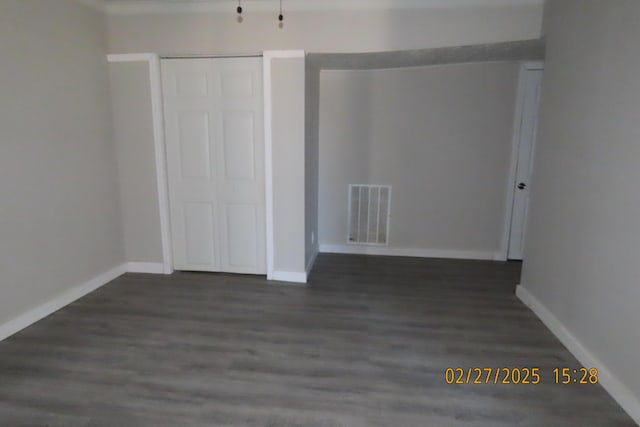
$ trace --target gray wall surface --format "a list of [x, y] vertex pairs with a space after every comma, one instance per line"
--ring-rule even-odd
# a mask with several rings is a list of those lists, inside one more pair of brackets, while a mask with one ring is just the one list
[[0, 97], [0, 194], [2, 198], [0, 205], [0, 324], [28, 311], [124, 262], [124, 255], [117, 185], [115, 149], [112, 142], [110, 100], [106, 57], [107, 43], [104, 16], [93, 9], [72, 0], [43, 1], [39, 0], [3, 0], [0, 4], [0, 86], [2, 90]]
[[[110, 53], [155, 52], [161, 54], [223, 54], [254, 53], [272, 49], [303, 49], [309, 52], [361, 52], [463, 45], [518, 40], [535, 39], [540, 36], [543, 7], [535, 5], [470, 7], [450, 7], [387, 11], [380, 10], [336, 11], [286, 11], [285, 28], [279, 29], [273, 13], [247, 10], [243, 24], [239, 24], [234, 13], [194, 13], [110, 15], [108, 19]], [[318, 171], [317, 102], [317, 76], [307, 76], [307, 94], [312, 93], [313, 110], [306, 117], [306, 145], [304, 155], [305, 215], [304, 246], [295, 250], [304, 252], [305, 264], [318, 249]], [[311, 238], [312, 231], [315, 235], [315, 243]]]
[[640, 2], [629, 0], [606, 2], [591, 0], [550, 1], [546, 15], [547, 51], [538, 142], [536, 151], [527, 242], [525, 251], [522, 286], [545, 306], [583, 346], [604, 364], [630, 391], [635, 399], [636, 419], [640, 419], [638, 400], [640, 396], [640, 309], [640, 264], [638, 260], [638, 245], [640, 241], [640, 166], [640, 86], [639, 82], [640, 70]]
[[484, 252], [490, 257], [500, 250], [505, 217], [505, 203], [519, 63], [506, 62], [417, 67], [402, 69], [347, 71], [322, 71], [320, 81], [320, 170], [319, 174], [320, 214], [320, 245], [343, 245], [347, 244], [348, 184], [377, 184], [393, 186], [389, 248]]
[[177, 13], [110, 15], [108, 22], [111, 53], [128, 53], [151, 52], [170, 54], [254, 53], [265, 50], [292, 49], [303, 49], [310, 52], [355, 52], [409, 49], [497, 42], [540, 38], [543, 4], [525, 4], [508, 6], [460, 7], [442, 7], [396, 10], [353, 10], [331, 11], [323, 10], [301, 11], [288, 11], [285, 3], [286, 18], [283, 29], [278, 28], [276, 9], [278, 2], [273, 2], [274, 12], [254, 11], [247, 4], [243, 23], [238, 23], [235, 13]]
[[304, 127], [305, 109], [304, 85], [305, 81], [305, 58], [274, 58], [272, 62], [272, 103], [273, 177], [274, 231], [274, 265], [276, 271], [305, 273], [305, 131]]
[[163, 263], [156, 171], [150, 85], [149, 64], [145, 61], [140, 62], [118, 62], [109, 64], [109, 71], [113, 111], [114, 135], [117, 153], [120, 197], [126, 254], [126, 260], [130, 262], [144, 262]]

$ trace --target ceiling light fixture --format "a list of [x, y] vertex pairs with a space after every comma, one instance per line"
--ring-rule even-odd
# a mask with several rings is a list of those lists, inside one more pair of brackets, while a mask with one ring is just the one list
[[[279, 27], [282, 28], [283, 26], [284, 17], [283, 10], [283, 0], [279, 0], [279, 16], [278, 14]], [[242, 16], [243, 10], [242, 3], [241, 5], [241, 0], [238, 0], [238, 4], [236, 10], [236, 11], [238, 15], [238, 21], [239, 23], [243, 22]]]

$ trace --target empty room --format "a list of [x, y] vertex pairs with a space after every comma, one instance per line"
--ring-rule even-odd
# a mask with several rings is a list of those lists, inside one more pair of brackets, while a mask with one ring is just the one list
[[640, 194], [636, 188], [640, 178], [640, 2], [633, 0], [0, 0], [0, 426], [230, 426], [263, 427], [640, 426]]

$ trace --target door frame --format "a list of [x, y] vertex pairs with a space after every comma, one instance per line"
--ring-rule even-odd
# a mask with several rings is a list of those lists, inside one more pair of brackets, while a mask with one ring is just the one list
[[526, 71], [537, 70], [544, 70], [544, 61], [530, 61], [524, 62], [520, 65], [514, 117], [514, 122], [511, 147], [511, 151], [509, 173], [507, 181], [507, 185], [505, 203], [505, 217], [502, 240], [499, 260], [505, 261], [508, 260], [508, 253], [513, 213], [514, 191], [514, 187], [516, 183], [517, 166], [521, 128], [521, 121], [524, 107], [525, 97], [525, 75]]

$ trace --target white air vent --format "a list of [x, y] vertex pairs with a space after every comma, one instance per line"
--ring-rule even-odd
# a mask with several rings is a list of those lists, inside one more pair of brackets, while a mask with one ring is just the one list
[[390, 215], [391, 195], [391, 186], [363, 185], [350, 184], [349, 187], [349, 220], [348, 242], [352, 244], [384, 245], [388, 244], [388, 235]]

